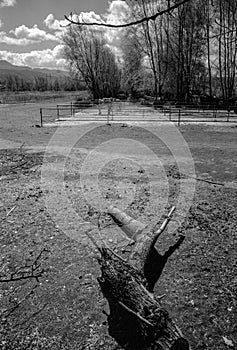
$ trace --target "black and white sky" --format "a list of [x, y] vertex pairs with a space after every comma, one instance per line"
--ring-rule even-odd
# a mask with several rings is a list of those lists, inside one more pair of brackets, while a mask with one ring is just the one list
[[[64, 15], [69, 15], [71, 12], [75, 14], [83, 14], [83, 18], [90, 20], [101, 20], [112, 23], [117, 23], [121, 22], [128, 12], [128, 8], [126, 4], [123, 0], [114, 0], [110, 1], [106, 0], [40, 0], [0, 0], [0, 60], [6, 60], [13, 64], [30, 66], [34, 68], [39, 67], [61, 69], [65, 67], [65, 63], [62, 55], [63, 49], [61, 38], [64, 29], [59, 25], [64, 23]], [[119, 35], [112, 30], [108, 30], [107, 37], [109, 43], [115, 50], [118, 45]]]

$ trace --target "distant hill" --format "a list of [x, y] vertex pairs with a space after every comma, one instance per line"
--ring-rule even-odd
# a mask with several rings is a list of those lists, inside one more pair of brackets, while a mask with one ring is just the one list
[[27, 66], [18, 66], [11, 64], [11, 63], [4, 60], [0, 60], [0, 82], [3, 82], [6, 78], [6, 76], [17, 76], [21, 79], [28, 80], [33, 80], [34, 78], [41, 77], [50, 76], [53, 78], [68, 77], [68, 72], [59, 70], [49, 69], [32, 68]]
[[54, 91], [61, 90], [72, 91], [80, 89], [80, 83], [71, 77], [67, 71], [58, 70], [54, 69], [38, 68], [33, 68], [26, 66], [20, 66], [14, 65], [4, 60], [0, 60], [0, 91], [28, 91], [35, 90], [39, 91], [54, 90]]
[[8, 69], [20, 71], [25, 70], [23, 71], [27, 70], [31, 72], [41, 72], [47, 73], [47, 74], [51, 72], [51, 73], [58, 74], [68, 74], [66, 71], [53, 69], [41, 68], [33, 68], [26, 66], [20, 66], [14, 65], [9, 62], [4, 60], [0, 60], [0, 68], [1, 70]]

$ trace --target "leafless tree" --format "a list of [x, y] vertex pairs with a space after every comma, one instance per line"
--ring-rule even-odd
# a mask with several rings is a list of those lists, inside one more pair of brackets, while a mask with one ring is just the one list
[[167, 7], [167, 2], [163, 1], [143, 1], [127, 0], [128, 3], [131, 9], [131, 16], [137, 18], [153, 18], [157, 13], [161, 14], [152, 21], [143, 21], [139, 27], [136, 27], [136, 35], [140, 44], [140, 49], [144, 59], [147, 63], [146, 64], [147, 68], [151, 70], [153, 77], [153, 89], [156, 100], [161, 97], [166, 78], [170, 50], [166, 35], [169, 31], [169, 15], [165, 10]]
[[105, 40], [103, 38], [103, 33], [83, 27], [77, 26], [70, 26], [67, 31], [63, 39], [65, 46], [65, 56], [70, 66], [71, 70], [84, 80], [88, 88], [91, 92], [94, 98], [96, 99], [104, 97], [114, 97], [118, 91], [120, 86], [120, 81], [121, 75], [120, 70], [116, 61], [115, 56], [111, 50], [106, 44]]
[[128, 28], [125, 33], [122, 39], [122, 43], [121, 45], [123, 56], [122, 67], [123, 65], [122, 83], [122, 87], [132, 98], [136, 98], [139, 94], [139, 90], [143, 88], [144, 69], [142, 65], [142, 61], [143, 57], [140, 43], [136, 34], [136, 30], [133, 28]]
[[182, 100], [189, 101], [191, 89], [193, 84], [193, 80], [195, 80], [195, 74], [198, 73], [196, 67], [199, 66], [203, 59], [204, 55], [204, 18], [202, 9], [202, 5], [200, 1], [190, 1], [189, 4], [178, 8], [172, 19], [171, 33], [169, 37], [174, 57], [174, 63], [176, 66], [175, 70], [176, 70], [175, 76], [176, 80], [176, 95], [178, 100]]
[[219, 73], [221, 87], [223, 98], [226, 100], [230, 99], [233, 95], [235, 91], [236, 66], [237, 50], [237, 39], [236, 35], [237, 29], [237, 4], [235, 1], [227, 0], [219, 1], [216, 1], [217, 9], [217, 18], [215, 22], [216, 24], [215, 29], [216, 27], [218, 42]]

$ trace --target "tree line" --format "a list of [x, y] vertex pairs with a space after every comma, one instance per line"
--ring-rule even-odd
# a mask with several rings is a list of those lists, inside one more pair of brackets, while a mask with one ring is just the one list
[[7, 91], [15, 92], [26, 91], [74, 91], [81, 90], [85, 88], [84, 84], [80, 81], [76, 79], [73, 79], [69, 76], [53, 77], [49, 75], [40, 76], [32, 78], [25, 78], [15, 74], [8, 74], [1, 79], [1, 84], [2, 90]]
[[187, 102], [191, 101], [194, 95], [221, 96], [225, 101], [235, 97], [236, 82], [237, 28], [237, 2], [232, 0], [191, 0], [179, 6], [173, 10], [156, 17], [156, 14], [178, 3], [176, 0], [126, 0], [130, 10], [127, 20], [132, 21], [154, 16], [155, 20], [142, 21], [140, 25], [130, 26], [120, 29], [121, 42], [119, 57], [110, 49], [106, 42], [103, 28], [74, 25], [70, 26], [64, 38], [65, 48], [65, 55], [74, 74], [83, 79], [94, 97], [115, 96], [120, 90], [134, 97], [149, 94], [155, 96], [156, 99], [169, 98]]

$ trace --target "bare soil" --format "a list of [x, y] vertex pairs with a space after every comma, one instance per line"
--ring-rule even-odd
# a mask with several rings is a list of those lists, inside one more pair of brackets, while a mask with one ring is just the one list
[[[41, 168], [48, 143], [57, 128], [38, 128], [40, 104], [1, 107], [0, 177], [1, 181], [0, 215], [1, 275], [9, 275], [19, 267], [31, 261], [45, 248], [41, 265], [45, 272], [38, 280], [25, 280], [12, 283], [0, 283], [1, 312], [23, 300], [9, 317], [7, 325], [2, 322], [0, 342], [0, 349], [88, 349], [119, 349], [109, 336], [102, 310], [108, 310], [95, 278], [99, 276], [96, 249], [85, 234], [83, 226], [72, 223], [80, 239], [70, 239], [60, 228], [50, 215], [45, 204], [45, 194], [41, 186]], [[170, 260], [155, 290], [158, 295], [166, 294], [163, 304], [180, 327], [194, 349], [234, 349], [237, 345], [236, 305], [237, 285], [236, 274], [237, 262], [236, 258], [237, 162], [236, 150], [237, 142], [237, 128], [229, 125], [181, 125], [179, 129], [189, 146], [195, 165], [197, 178], [195, 197], [188, 215], [176, 233], [165, 232], [157, 244], [161, 252], [181, 233], [186, 236], [184, 243]], [[123, 244], [125, 239], [114, 225], [107, 226], [107, 217], [99, 217], [99, 213], [83, 195], [78, 172], [89, 151], [108, 139], [118, 137], [140, 140], [155, 151], [162, 163], [168, 180], [169, 198], [166, 209], [175, 204], [181, 176], [173, 159], [165, 146], [154, 141], [152, 137], [137, 126], [123, 127], [119, 123], [109, 126], [103, 125], [85, 136], [75, 145], [66, 161], [64, 177], [65, 190], [72, 206], [84, 220], [96, 224], [100, 219], [103, 227], [102, 236], [111, 247]], [[120, 204], [121, 194], [118, 188], [118, 181], [126, 181], [127, 191], [136, 194], [126, 210], [130, 215], [145, 222], [156, 221], [156, 209], [149, 205], [150, 188], [148, 179], [144, 170], [122, 159], [106, 164], [100, 173], [99, 181], [103, 195], [114, 204]], [[47, 160], [55, 170], [65, 160], [62, 153], [51, 151], [47, 156]], [[35, 291], [24, 300], [24, 296], [36, 285]], [[96, 241], [100, 243], [100, 236], [95, 236]], [[157, 227], [163, 218], [158, 218]], [[156, 128], [166, 128], [157, 124]]]

